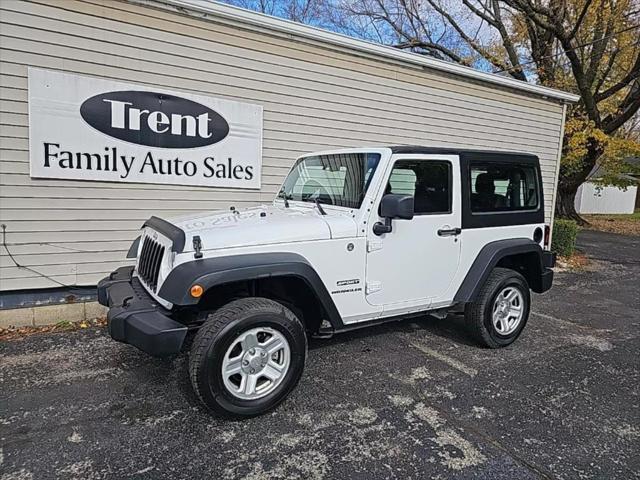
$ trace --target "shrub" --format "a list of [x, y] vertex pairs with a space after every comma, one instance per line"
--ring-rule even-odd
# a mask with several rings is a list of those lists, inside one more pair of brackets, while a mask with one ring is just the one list
[[578, 231], [578, 226], [576, 222], [572, 220], [562, 219], [555, 219], [553, 229], [551, 250], [560, 256], [569, 257], [575, 252], [576, 238]]

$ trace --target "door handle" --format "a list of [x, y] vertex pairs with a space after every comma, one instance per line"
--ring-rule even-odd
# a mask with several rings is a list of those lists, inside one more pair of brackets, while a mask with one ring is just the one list
[[439, 236], [455, 236], [461, 234], [461, 228], [452, 228], [450, 229], [439, 229], [437, 232]]

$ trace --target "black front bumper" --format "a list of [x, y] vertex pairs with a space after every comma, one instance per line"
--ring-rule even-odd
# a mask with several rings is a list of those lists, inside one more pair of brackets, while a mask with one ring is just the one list
[[97, 288], [99, 303], [109, 308], [107, 317], [109, 334], [115, 340], [133, 345], [145, 352], [159, 357], [177, 354], [180, 350], [187, 332], [186, 326], [169, 318], [169, 311], [160, 305], [151, 297], [133, 274], [133, 267], [122, 267], [113, 272], [107, 277], [100, 281]]

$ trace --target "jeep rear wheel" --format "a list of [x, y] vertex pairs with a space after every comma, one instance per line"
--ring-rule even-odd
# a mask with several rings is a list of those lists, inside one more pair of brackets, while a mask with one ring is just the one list
[[469, 303], [465, 308], [465, 320], [472, 335], [482, 344], [490, 348], [498, 348], [506, 346], [514, 342], [522, 332], [528, 319], [530, 307], [530, 296], [529, 287], [523, 276], [514, 270], [502, 268], [495, 268], [481, 289], [475, 302]]
[[192, 347], [189, 362], [190, 377], [194, 390], [201, 401], [214, 412], [239, 416], [251, 416], [264, 413], [280, 404], [297, 384], [303, 371], [307, 347], [306, 335], [303, 325], [289, 309], [274, 301], [263, 298], [246, 298], [231, 302], [209, 315], [197, 334]]

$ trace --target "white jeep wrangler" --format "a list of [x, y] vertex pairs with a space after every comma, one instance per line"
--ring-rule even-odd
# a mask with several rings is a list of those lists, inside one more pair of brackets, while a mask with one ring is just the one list
[[431, 312], [463, 311], [472, 335], [484, 346], [495, 348], [511, 344], [522, 332], [530, 311], [530, 290], [540, 293], [551, 288], [555, 258], [548, 250], [549, 226], [545, 226], [542, 181], [538, 158], [527, 154], [404, 146], [330, 151], [305, 155], [296, 161], [273, 204], [167, 221], [153, 216], [143, 224], [141, 235], [132, 245], [127, 258], [136, 258], [136, 266], [120, 268], [98, 284], [99, 302], [109, 307], [108, 326], [110, 336], [158, 357], [179, 353], [189, 330], [198, 330], [190, 350], [189, 369], [194, 390], [206, 406], [219, 413], [246, 416], [262, 413], [280, 404], [301, 378], [307, 351], [307, 335], [325, 337], [357, 328]]

